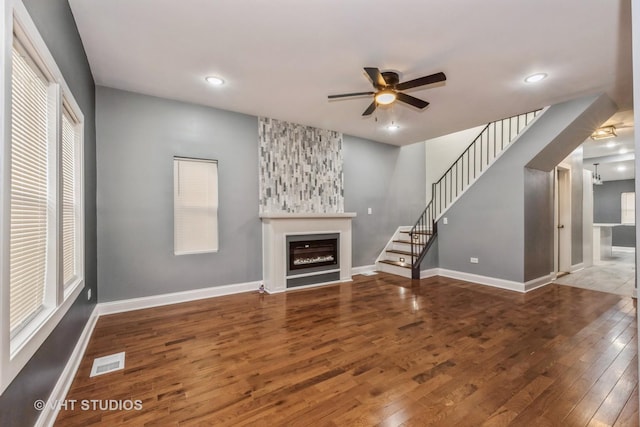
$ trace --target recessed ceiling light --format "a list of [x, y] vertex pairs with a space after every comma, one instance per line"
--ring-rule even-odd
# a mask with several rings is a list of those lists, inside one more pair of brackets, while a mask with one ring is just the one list
[[525, 78], [524, 81], [527, 83], [533, 83], [538, 82], [546, 78], [548, 74], [544, 73], [536, 73]]
[[209, 76], [204, 79], [210, 84], [216, 86], [220, 86], [224, 84], [225, 82], [222, 78], [215, 76]]
[[626, 170], [626, 167], [623, 165], [617, 167], [617, 171], [618, 171], [622, 172]]
[[392, 123], [385, 128], [390, 131], [394, 131], [399, 130], [400, 126], [396, 124]]

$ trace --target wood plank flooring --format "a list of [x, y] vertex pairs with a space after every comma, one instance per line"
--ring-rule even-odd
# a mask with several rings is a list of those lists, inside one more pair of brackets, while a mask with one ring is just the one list
[[[249, 293], [100, 317], [67, 399], [78, 400], [142, 400], [142, 410], [81, 410], [61, 410], [56, 426], [208, 426], [508, 426], [638, 426], [638, 377], [636, 307], [632, 298], [552, 284], [524, 295], [440, 277], [414, 281], [381, 273], [375, 276], [354, 276], [354, 282], [272, 295]], [[89, 379], [93, 358], [126, 351], [126, 368], [120, 371]]]

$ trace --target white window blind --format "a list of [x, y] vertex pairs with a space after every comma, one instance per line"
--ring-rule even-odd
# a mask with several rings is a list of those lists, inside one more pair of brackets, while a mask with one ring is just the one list
[[14, 333], [42, 308], [44, 299], [47, 258], [48, 173], [48, 135], [49, 121], [48, 98], [48, 83], [23, 52], [14, 46], [12, 53], [12, 84], [10, 218], [10, 259], [9, 263], [10, 275], [10, 332]]
[[0, 191], [0, 217], [7, 228], [0, 233], [1, 252], [5, 255], [0, 270], [3, 306], [0, 310], [0, 395], [4, 392], [37, 351], [68, 312], [85, 287], [84, 275], [83, 142], [84, 116], [81, 109], [22, 1], [7, 1], [0, 8], [0, 34], [5, 42], [0, 44], [0, 54], [7, 61], [0, 61], [1, 75], [8, 78], [0, 115], [1, 127], [7, 131], [0, 148], [0, 158], [5, 159], [3, 191]]
[[76, 173], [76, 152], [77, 124], [65, 108], [62, 117], [62, 145], [61, 150], [62, 162], [62, 255], [63, 281], [66, 287], [76, 276], [76, 241], [77, 219], [76, 214], [78, 201], [76, 185], [77, 180]]
[[635, 224], [635, 192], [626, 192], [621, 194], [621, 224]]
[[217, 222], [218, 200], [218, 176], [217, 161], [179, 158], [174, 158], [174, 251], [176, 255], [218, 251], [218, 226]]

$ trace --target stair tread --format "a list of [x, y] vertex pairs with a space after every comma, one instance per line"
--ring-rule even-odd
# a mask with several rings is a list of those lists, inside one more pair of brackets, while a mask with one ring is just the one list
[[399, 254], [409, 256], [411, 256], [411, 252], [409, 251], [405, 251], [393, 249], [388, 249], [384, 252], [387, 252]]
[[[416, 234], [425, 235], [429, 235], [434, 234], [430, 231], [415, 231], [412, 233]], [[404, 231], [401, 230], [400, 233], [410, 234], [411, 232], [410, 230]]]
[[[409, 240], [393, 240], [394, 243], [401, 243], [410, 244], [413, 243]], [[424, 245], [424, 244], [417, 242], [413, 242], [415, 246], [420, 246]]]
[[380, 260], [379, 262], [395, 266], [410, 269], [411, 267], [411, 265], [407, 263], [402, 263], [397, 261], [385, 260]]

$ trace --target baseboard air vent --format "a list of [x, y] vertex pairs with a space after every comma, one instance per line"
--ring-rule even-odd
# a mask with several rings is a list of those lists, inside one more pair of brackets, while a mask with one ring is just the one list
[[91, 370], [90, 377], [96, 376], [124, 369], [125, 359], [125, 351], [120, 353], [114, 354], [94, 359], [93, 365]]

